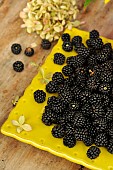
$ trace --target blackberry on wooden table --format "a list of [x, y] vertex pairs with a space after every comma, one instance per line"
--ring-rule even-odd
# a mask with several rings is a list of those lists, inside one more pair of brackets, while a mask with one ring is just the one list
[[91, 146], [87, 151], [87, 156], [88, 158], [93, 159], [97, 158], [101, 152], [99, 148], [95, 146]]
[[43, 103], [45, 101], [46, 97], [46, 93], [42, 90], [36, 90], [34, 93], [34, 98], [37, 103]]
[[15, 44], [12, 44], [11, 49], [12, 53], [17, 55], [21, 53], [22, 49], [21, 45], [17, 43], [13, 43]]
[[61, 53], [55, 53], [54, 55], [54, 59], [53, 60], [55, 64], [62, 65], [65, 63], [65, 56]]
[[17, 61], [13, 63], [13, 67], [14, 71], [18, 72], [22, 72], [24, 69], [24, 65], [22, 61]]
[[34, 49], [30, 47], [27, 47], [24, 52], [25, 55], [29, 57], [33, 56], [34, 54]]

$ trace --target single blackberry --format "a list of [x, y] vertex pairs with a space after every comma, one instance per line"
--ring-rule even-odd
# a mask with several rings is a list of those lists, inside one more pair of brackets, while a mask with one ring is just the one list
[[87, 90], [86, 90], [82, 92], [81, 91], [80, 98], [81, 102], [85, 104], [86, 103], [88, 102], [91, 97], [91, 92]]
[[102, 93], [101, 98], [101, 100], [102, 106], [106, 108], [109, 104], [110, 100], [108, 96], [107, 95], [103, 95]]
[[99, 82], [95, 77], [90, 77], [87, 82], [87, 86], [90, 91], [96, 91], [100, 83]]
[[45, 101], [46, 97], [46, 93], [42, 90], [36, 90], [34, 93], [34, 98], [37, 103], [43, 103]]
[[[109, 127], [108, 127], [108, 133], [111, 139], [112, 138], [113, 139], [113, 124], [112, 125], [109, 124]], [[113, 122], [112, 122], [113, 123]]]
[[51, 46], [51, 42], [48, 40], [47, 39], [43, 39], [41, 43], [41, 47], [46, 50], [50, 49]]
[[113, 80], [113, 76], [110, 71], [106, 71], [108, 72], [102, 72], [101, 75], [100, 80], [103, 82], [108, 83], [112, 81]]
[[65, 127], [65, 131], [66, 135], [70, 135], [69, 134], [73, 135], [75, 132], [75, 128], [74, 130], [73, 124], [72, 124], [68, 122]]
[[79, 97], [81, 93], [81, 91], [78, 87], [74, 86], [75, 87], [71, 88], [71, 92], [72, 92], [74, 96], [74, 100], [77, 101], [75, 100], [80, 101], [80, 97]]
[[58, 125], [59, 123], [63, 128], [64, 126], [65, 132], [66, 134], [66, 127], [68, 123], [67, 116], [64, 112], [66, 111], [64, 109], [63, 113], [60, 114], [62, 115], [59, 120], [59, 121]]
[[58, 94], [64, 93], [62, 92], [66, 91], [69, 91], [70, 89], [70, 87], [66, 84], [61, 84], [58, 88], [58, 92], [57, 90]]
[[102, 83], [104, 84], [100, 84], [99, 89], [100, 92], [104, 94], [109, 94], [110, 90], [111, 92], [111, 88], [110, 84], [106, 83]]
[[91, 146], [93, 143], [94, 142], [92, 137], [91, 136], [87, 136], [83, 141], [86, 146]]
[[91, 32], [90, 30], [89, 37], [91, 39], [95, 39], [99, 38], [99, 32], [96, 30], [92, 30]]
[[71, 148], [75, 146], [76, 144], [76, 140], [74, 136], [75, 135], [70, 134], [66, 135], [63, 139], [63, 144], [68, 147]]
[[87, 46], [90, 48], [92, 48], [96, 50], [99, 50], [103, 48], [103, 43], [101, 38], [96, 38], [98, 39], [88, 39], [86, 42]]
[[65, 109], [66, 105], [64, 102], [62, 102], [58, 97], [56, 98], [51, 102], [50, 106], [53, 111], [57, 113], [59, 113], [63, 111]]
[[83, 128], [75, 128], [75, 136], [76, 140], [83, 141], [84, 141], [88, 134], [87, 129]]
[[73, 47], [71, 42], [67, 41], [65, 42], [63, 42], [62, 47], [63, 50], [67, 52], [69, 52], [73, 50]]
[[113, 139], [109, 140], [107, 147], [106, 147], [108, 152], [112, 154], [113, 154]]
[[55, 116], [51, 109], [49, 107], [45, 107], [45, 110], [43, 114], [42, 115], [42, 121], [45, 125], [49, 126], [52, 125], [53, 121], [54, 123]]
[[24, 69], [24, 65], [21, 61], [17, 61], [13, 63], [13, 67], [14, 71], [18, 72], [22, 72]]
[[59, 84], [63, 83], [64, 79], [64, 78], [61, 72], [55, 72], [52, 77], [52, 81], [54, 81], [58, 84]]
[[91, 121], [90, 120], [91, 124], [91, 125], [88, 129], [88, 136], [91, 136], [94, 140], [97, 135], [97, 130]]
[[47, 104], [50, 105], [52, 104], [53, 100], [54, 100], [58, 97], [54, 96], [50, 96], [52, 97], [48, 97]]
[[55, 64], [62, 65], [65, 63], [65, 56], [61, 53], [55, 53], [54, 55], [54, 59], [53, 60]]
[[105, 118], [100, 118], [99, 116], [99, 118], [94, 120], [93, 123], [93, 124], [95, 127], [98, 133], [99, 132], [105, 132], [105, 131], [107, 128], [107, 122]]
[[92, 118], [94, 118], [95, 119], [100, 117], [104, 117], [105, 113], [104, 109], [101, 107], [103, 106], [97, 105], [92, 107], [93, 111], [92, 116], [91, 114]]
[[77, 55], [75, 56], [71, 56], [67, 58], [66, 63], [71, 66], [75, 68], [76, 70], [79, 66], [79, 68], [83, 66], [85, 62], [85, 60], [81, 55]]
[[113, 72], [113, 61], [111, 60], [107, 60], [109, 61], [104, 62], [101, 66], [103, 70], [103, 71], [110, 72], [108, 71]]
[[107, 109], [105, 116], [105, 117], [108, 121], [112, 121], [113, 119], [113, 112], [111, 108], [107, 108], [106, 111]]
[[89, 57], [90, 53], [89, 49], [86, 47], [81, 47], [77, 49], [74, 50], [78, 53], [78, 54], [85, 58], [85, 59]]
[[83, 113], [79, 113], [75, 114], [73, 121], [74, 126], [77, 127], [83, 127], [85, 124], [85, 117], [81, 114]]
[[53, 137], [58, 138], [63, 138], [65, 134], [64, 128], [63, 127], [59, 125], [55, 125], [52, 129], [51, 134], [52, 132]]
[[97, 59], [95, 55], [93, 54], [91, 54], [88, 58], [88, 65], [91, 66], [97, 65]]
[[93, 93], [95, 94], [92, 94], [89, 100], [90, 104], [93, 106], [97, 105], [101, 105], [101, 95], [99, 94]]
[[46, 85], [46, 91], [49, 93], [56, 93], [58, 89], [58, 86], [56, 82], [52, 81], [51, 81], [47, 84]]
[[74, 36], [72, 39], [72, 44], [74, 45], [83, 43], [82, 42], [82, 37], [80, 36]]
[[13, 45], [12, 43], [11, 49], [12, 53], [17, 55], [21, 53], [22, 49], [20, 44], [14, 43]]
[[109, 49], [105, 49], [107, 48], [103, 49], [100, 53], [98, 53], [96, 57], [98, 62], [101, 63], [102, 63], [108, 60], [110, 56], [110, 52]]
[[75, 111], [79, 109], [79, 103], [77, 101], [73, 101], [69, 103], [69, 107], [70, 111]]
[[70, 41], [70, 35], [67, 33], [63, 33], [61, 39], [62, 37], [62, 41], [66, 41], [64, 42]]
[[82, 106], [81, 111], [82, 114], [86, 117], [88, 117], [92, 115], [93, 111], [91, 106], [87, 103], [86, 104]]
[[108, 139], [106, 134], [105, 133], [101, 133], [97, 135], [94, 142], [96, 146], [101, 147], [103, 147], [107, 146], [108, 142]]
[[62, 101], [66, 104], [69, 104], [73, 99], [73, 93], [72, 95], [71, 91], [66, 91], [62, 92], [60, 95], [59, 93], [59, 97], [61, 100]]
[[111, 43], [106, 43], [103, 45], [103, 49], [108, 49], [111, 53], [112, 51], [112, 47]]
[[33, 56], [34, 54], [34, 49], [30, 47], [29, 47], [25, 49], [24, 54], [29, 57]]
[[87, 151], [87, 156], [88, 158], [93, 159], [97, 158], [101, 152], [99, 148], [95, 146], [91, 146]]
[[69, 65], [65, 65], [62, 69], [62, 73], [66, 76], [71, 76], [73, 73], [73, 68]]

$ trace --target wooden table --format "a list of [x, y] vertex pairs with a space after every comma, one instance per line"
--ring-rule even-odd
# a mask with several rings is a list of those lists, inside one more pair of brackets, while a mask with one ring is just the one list
[[[41, 64], [43, 60], [49, 53], [51, 49], [47, 51], [43, 50], [40, 46], [41, 39], [35, 34], [31, 35], [27, 34], [25, 30], [20, 28], [22, 21], [19, 17], [19, 12], [26, 6], [27, 0], [22, 1], [14, 0], [0, 0], [0, 127], [7, 118], [10, 112], [13, 107], [11, 101], [17, 95], [22, 96], [25, 89], [30, 83], [32, 79], [37, 73], [37, 67], [30, 67], [30, 62], [33, 61], [37, 63], [37, 64]], [[29, 145], [20, 142], [12, 138], [4, 136], [5, 135], [0, 134], [0, 170], [54, 170], [78, 170], [82, 169], [81, 166], [70, 162], [62, 158], [57, 157], [49, 153], [35, 148]], [[90, 31], [92, 29], [98, 29], [101, 35], [105, 36], [109, 38], [113, 38], [113, 15], [112, 10], [113, 6], [113, 2], [111, 2], [105, 6], [102, 1], [98, 0], [96, 2], [91, 4], [84, 12], [83, 8], [83, 1], [79, 2], [79, 6], [80, 10], [79, 18], [81, 21], [85, 21], [85, 24], [81, 26], [81, 30], [82, 29]], [[25, 70], [21, 73], [17, 73], [13, 71], [12, 66], [13, 62], [17, 60], [22, 60], [25, 65]], [[35, 55], [30, 58], [24, 56], [24, 49], [29, 46], [35, 42], [38, 44], [35, 50]], [[17, 56], [12, 54], [10, 48], [12, 43], [20, 43], [23, 50], [21, 54]], [[85, 170], [87, 168], [83, 168]]]

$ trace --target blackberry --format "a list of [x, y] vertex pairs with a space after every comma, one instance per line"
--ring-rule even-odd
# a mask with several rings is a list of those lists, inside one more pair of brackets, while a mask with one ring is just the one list
[[62, 69], [62, 73], [66, 76], [71, 76], [73, 72], [73, 68], [71, 66], [67, 65], [65, 65]]
[[101, 100], [102, 106], [106, 108], [109, 104], [110, 100], [108, 96], [107, 95], [103, 95], [102, 93]]
[[55, 64], [62, 65], [65, 63], [65, 56], [61, 53], [55, 53], [54, 55], [54, 59], [53, 60]]
[[80, 101], [80, 97], [79, 97], [81, 93], [81, 91], [78, 87], [74, 86], [71, 90], [71, 92], [72, 92], [74, 96], [74, 100]]
[[103, 43], [101, 38], [96, 38], [98, 39], [88, 39], [86, 42], [87, 46], [90, 48], [92, 48], [96, 50], [99, 50], [103, 48]]
[[71, 148], [75, 146], [76, 144], [76, 140], [74, 136], [75, 135], [70, 134], [66, 135], [63, 139], [63, 144], [68, 147]]
[[33, 56], [34, 54], [34, 49], [30, 47], [29, 47], [25, 49], [24, 54], [29, 57]]
[[17, 61], [13, 63], [13, 67], [14, 71], [18, 72], [22, 72], [24, 69], [24, 65], [21, 61]]
[[96, 118], [95, 119], [100, 117], [104, 117], [105, 113], [103, 108], [101, 107], [103, 106], [97, 105], [92, 107], [93, 109], [92, 118]]
[[87, 151], [87, 156], [88, 158], [93, 159], [97, 158], [101, 152], [99, 148], [95, 146], [91, 146]]
[[84, 141], [88, 134], [87, 129], [83, 128], [75, 128], [75, 136], [76, 140], [83, 141]]
[[106, 134], [105, 133], [101, 133], [97, 135], [95, 141], [94, 140], [95, 145], [99, 147], [103, 147], [107, 146], [108, 142], [108, 139]]
[[46, 93], [42, 90], [36, 90], [34, 93], [34, 98], [37, 103], [43, 103], [45, 101], [46, 97]]
[[67, 118], [68, 122], [73, 124], [74, 127], [73, 121], [74, 121], [75, 112], [74, 111], [70, 111], [69, 109], [67, 116]]
[[89, 56], [88, 59], [88, 65], [91, 66], [97, 65], [97, 59], [95, 55], [93, 54]]
[[70, 35], [67, 33], [63, 33], [61, 39], [62, 37], [62, 41], [67, 41], [65, 42], [70, 41]]
[[60, 94], [64, 92], [65, 91], [69, 91], [70, 89], [70, 88], [67, 84], [63, 84], [59, 86], [58, 89], [58, 94]]
[[85, 104], [86, 103], [88, 102], [91, 96], [91, 95], [90, 91], [86, 90], [82, 92], [81, 91], [80, 98], [81, 102]]
[[77, 127], [83, 127], [85, 124], [85, 117], [80, 113], [76, 113], [78, 114], [75, 114], [73, 121], [74, 126]]
[[98, 53], [96, 57], [98, 62], [101, 63], [102, 63], [108, 60], [110, 56], [110, 54], [109, 49], [104, 49], [99, 53]]
[[66, 63], [71, 66], [75, 68], [76, 70], [79, 66], [79, 68], [83, 66], [85, 62], [85, 59], [80, 55], [76, 55], [78, 56], [71, 56], [67, 58]]
[[86, 104], [82, 106], [81, 111], [81, 112], [85, 117], [89, 117], [93, 112], [92, 108], [87, 102]]
[[72, 124], [68, 123], [67, 122], [65, 129], [65, 131], [66, 135], [70, 135], [69, 134], [73, 135], [75, 131], [75, 130]]
[[113, 119], [113, 112], [111, 108], [107, 108], [106, 115], [105, 113], [105, 117], [108, 121], [112, 121]]
[[65, 134], [64, 128], [63, 127], [59, 125], [55, 125], [52, 129], [51, 134], [52, 132], [53, 137], [58, 138], [63, 138]]
[[51, 42], [48, 40], [47, 39], [43, 39], [41, 43], [41, 47], [46, 50], [50, 49], [51, 46]]
[[100, 83], [99, 82], [95, 77], [90, 77], [87, 82], [87, 86], [90, 91], [96, 91]]
[[74, 45], [83, 43], [82, 42], [82, 37], [80, 36], [74, 36], [72, 39], [72, 44]]
[[99, 32], [97, 30], [93, 30], [88, 34], [90, 34], [89, 37], [91, 39], [95, 39], [99, 38]]
[[55, 117], [53, 113], [50, 108], [47, 107], [45, 110], [45, 111], [42, 115], [42, 121], [45, 125], [49, 126], [52, 125], [53, 121], [54, 122]]
[[52, 81], [54, 81], [58, 84], [59, 84], [63, 83], [64, 79], [64, 78], [61, 72], [55, 72], [52, 77]]
[[100, 118], [99, 116], [99, 118], [94, 120], [93, 123], [93, 124], [95, 127], [98, 133], [99, 132], [104, 132], [107, 128], [107, 122], [105, 118]]
[[83, 141], [86, 146], [91, 146], [93, 143], [94, 142], [92, 137], [91, 136], [87, 136]]
[[108, 152], [112, 154], [113, 154], [113, 139], [109, 140], [107, 147], [106, 147]]
[[79, 109], [79, 103], [77, 101], [73, 101], [69, 103], [69, 107], [70, 111], [75, 111]]
[[78, 54], [85, 58], [85, 59], [88, 58], [89, 54], [90, 56], [90, 52], [88, 48], [84, 47], [80, 47], [80, 48], [74, 50], [78, 53]]
[[12, 43], [11, 49], [12, 53], [17, 55], [21, 53], [22, 49], [20, 44], [14, 43], [13, 45]]
[[51, 81], [47, 84], [46, 85], [46, 91], [49, 93], [56, 93], [58, 89], [58, 86], [56, 82], [52, 81]]
[[59, 95], [59, 96], [61, 100], [62, 101], [66, 104], [68, 104], [72, 101], [73, 97], [73, 93], [72, 95], [71, 91], [65, 91], [60, 94]]
[[104, 84], [100, 84], [99, 89], [100, 92], [104, 94], [109, 94], [110, 90], [111, 92], [111, 88], [110, 84], [106, 83], [102, 83]]
[[66, 106], [65, 103], [62, 102], [59, 98], [55, 98], [51, 103], [51, 105], [50, 105], [52, 110], [55, 112], [59, 112], [58, 113], [63, 111], [64, 110]]
[[102, 72], [101, 75], [100, 80], [103, 82], [108, 83], [112, 81], [113, 80], [113, 76], [110, 71], [106, 71], [108, 72]]
[[88, 128], [88, 136], [91, 136], [94, 140], [97, 135], [97, 130], [94, 125], [93, 126], [91, 121], [91, 127]]
[[111, 43], [106, 43], [103, 45], [103, 49], [108, 49], [111, 53], [112, 51], [112, 47]]
[[113, 72], [113, 61], [111, 60], [109, 60], [105, 62], [101, 65], [103, 69], [103, 71], [110, 72], [108, 71]]
[[[113, 124], [112, 125], [110, 125], [110, 127], [108, 127], [108, 133], [111, 139], [112, 138], [113, 139]], [[113, 123], [113, 122], [112, 122]]]
[[53, 101], [54, 100], [58, 97], [55, 96], [52, 96], [48, 98], [47, 103], [49, 105], [51, 105]]
[[95, 94], [92, 94], [89, 100], [90, 104], [93, 106], [97, 105], [101, 105], [101, 95], [99, 94], [93, 93]]
[[63, 42], [62, 47], [63, 50], [67, 52], [69, 52], [73, 50], [73, 47], [71, 42], [67, 41], [65, 42]]

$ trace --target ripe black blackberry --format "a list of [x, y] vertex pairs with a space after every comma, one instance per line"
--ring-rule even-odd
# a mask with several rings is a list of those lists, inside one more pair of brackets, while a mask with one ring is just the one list
[[108, 60], [110, 56], [110, 52], [109, 49], [105, 49], [107, 48], [104, 49], [99, 53], [96, 55], [97, 61], [100, 63], [102, 63]]
[[77, 127], [84, 127], [85, 125], [85, 117], [81, 114], [83, 113], [79, 113], [75, 114], [73, 121], [74, 126]]
[[91, 39], [95, 39], [99, 38], [99, 32], [96, 30], [92, 30], [91, 32], [90, 30], [89, 37]]
[[37, 103], [43, 103], [45, 101], [46, 97], [46, 93], [42, 90], [36, 90], [34, 93], [34, 98]]
[[76, 140], [83, 141], [84, 141], [88, 134], [87, 129], [83, 128], [75, 128], [75, 136]]
[[91, 92], [88, 90], [84, 90], [86, 91], [81, 92], [80, 97], [81, 102], [85, 104], [86, 103], [88, 102], [91, 97]]
[[67, 58], [66, 63], [71, 66], [75, 68], [76, 70], [79, 66], [79, 68], [83, 66], [85, 62], [85, 60], [81, 55], [77, 55], [75, 56], [71, 56]]
[[88, 117], [92, 115], [93, 111], [91, 106], [87, 103], [86, 104], [82, 106], [81, 111], [82, 114], [86, 117]]
[[95, 119], [100, 117], [104, 117], [105, 116], [105, 112], [103, 108], [101, 107], [103, 106], [97, 105], [92, 107], [93, 111], [92, 116], [91, 114], [92, 118], [94, 118]]
[[43, 114], [42, 115], [42, 121], [45, 125], [49, 126], [53, 124], [51, 123], [55, 123], [54, 122], [55, 117], [53, 112], [52, 111], [49, 107], [44, 107], [46, 108]]
[[92, 48], [96, 50], [99, 50], [103, 48], [103, 43], [101, 38], [96, 38], [98, 39], [88, 39], [86, 42], [87, 46], [90, 48]]
[[94, 142], [92, 137], [91, 136], [87, 136], [83, 141], [86, 146], [91, 146]]
[[110, 100], [108, 96], [103, 94], [101, 96], [101, 101], [103, 108], [106, 108], [109, 104]]
[[67, 52], [69, 52], [73, 50], [73, 46], [71, 42], [69, 41], [65, 41], [67, 42], [63, 42], [62, 47], [63, 50]]
[[88, 158], [93, 159], [97, 158], [101, 152], [99, 148], [95, 146], [91, 146], [87, 151], [87, 156]]
[[90, 120], [91, 124], [91, 125], [88, 129], [88, 136], [90, 136], [94, 139], [95, 139], [98, 133], [97, 134], [97, 130], [91, 121]]
[[89, 49], [85, 47], [81, 47], [77, 49], [74, 50], [78, 53], [78, 54], [85, 58], [85, 59], [89, 57], [90, 53]]
[[63, 138], [65, 134], [64, 128], [63, 127], [59, 125], [55, 125], [52, 129], [51, 134], [52, 132], [53, 137], [58, 138]]
[[11, 49], [12, 53], [17, 55], [21, 53], [22, 49], [20, 44], [16, 43], [14, 43], [13, 45], [12, 43]]
[[93, 124], [95, 127], [98, 133], [99, 132], [100, 133], [101, 132], [105, 132], [105, 131], [107, 128], [107, 122], [105, 118], [100, 118], [99, 116], [99, 118], [94, 120], [93, 123]]
[[13, 63], [13, 67], [14, 71], [18, 72], [22, 72], [24, 69], [24, 65], [21, 61], [17, 61]]
[[83, 43], [82, 42], [82, 37], [80, 36], [74, 36], [72, 39], [72, 44], [74, 45]]
[[59, 84], [63, 83], [64, 79], [64, 78], [61, 72], [55, 72], [52, 77], [52, 81], [54, 81], [58, 84]]
[[67, 33], [63, 33], [61, 37], [62, 39], [62, 41], [70, 41], [70, 35]]
[[93, 54], [89, 56], [88, 59], [88, 65], [91, 66], [97, 65], [97, 59], [95, 55]]
[[61, 53], [55, 53], [54, 55], [54, 59], [53, 60], [55, 64], [62, 65], [65, 63], [65, 56]]
[[[109, 126], [108, 127], [108, 131], [109, 137], [113, 139], [113, 125], [112, 127], [113, 124], [111, 125], [112, 124], [108, 124]], [[113, 123], [113, 121], [111, 121], [112, 123]]]
[[70, 134], [66, 135], [63, 139], [63, 144], [68, 147], [71, 148], [75, 146], [76, 144], [76, 140], [74, 136], [75, 135]]
[[101, 81], [107, 83], [111, 82], [113, 80], [113, 76], [111, 72], [109, 71], [105, 72], [102, 72], [100, 78]]
[[41, 43], [41, 47], [46, 50], [50, 49], [51, 46], [51, 42], [48, 40], [47, 39], [43, 39]]
[[29, 57], [33, 56], [34, 54], [34, 49], [30, 47], [29, 47], [25, 49], [24, 54]]
[[108, 142], [108, 139], [106, 134], [105, 133], [101, 133], [97, 135], [94, 142], [96, 146], [101, 147], [103, 147], [107, 146]]
[[90, 91], [96, 91], [100, 83], [99, 82], [95, 77], [90, 77], [87, 82], [87, 86]]
[[69, 103], [69, 107], [70, 111], [74, 111], [79, 110], [79, 102], [75, 101], [73, 101]]
[[113, 72], [113, 61], [111, 60], [109, 60], [105, 62], [101, 65], [103, 71], [110, 72], [108, 71]]
[[113, 154], [113, 139], [109, 140], [107, 147], [106, 147], [108, 152], [112, 154]]
[[54, 112], [59, 113], [63, 111], [65, 109], [66, 105], [64, 102], [62, 102], [58, 97], [56, 98], [51, 102], [50, 106], [53, 111]]
[[93, 106], [97, 105], [101, 105], [101, 95], [97, 93], [93, 93], [95, 94], [92, 94], [89, 100], [90, 104]]
[[50, 96], [52, 97], [48, 97], [47, 104], [50, 105], [52, 104], [53, 100], [54, 100], [58, 97], [54, 96]]
[[65, 127], [65, 131], [66, 135], [73, 134], [75, 133], [75, 128], [74, 130], [73, 124], [68, 122]]
[[63, 103], [64, 102], [65, 104], [69, 104], [73, 99], [73, 93], [72, 95], [71, 91], [65, 91], [61, 93], [60, 92], [59, 97]]
[[71, 92], [72, 92], [74, 96], [74, 100], [79, 101], [80, 101], [80, 97], [79, 97], [81, 93], [81, 89], [78, 88], [80, 87], [73, 86], [75, 87], [71, 88]]
[[102, 83], [104, 84], [100, 84], [99, 89], [100, 92], [104, 94], [109, 94], [111, 90], [111, 87], [109, 83]]
[[69, 88], [68, 84], [61, 84], [60, 86], [59, 84], [58, 91], [57, 90], [58, 94], [60, 94], [64, 92], [65, 91], [69, 91], [70, 90], [70, 86]]
[[107, 108], [106, 111], [105, 117], [108, 121], [112, 121], [113, 119], [113, 112], [111, 108]]
[[72, 75], [74, 70], [73, 69], [70, 65], [65, 65], [62, 69], [62, 73], [66, 76], [71, 76]]
[[46, 85], [46, 91], [49, 93], [56, 93], [58, 89], [58, 86], [56, 82], [52, 81], [51, 81], [47, 84]]
[[111, 52], [109, 53], [112, 53], [112, 47], [111, 43], [106, 43], [103, 45], [103, 49], [107, 49]]

